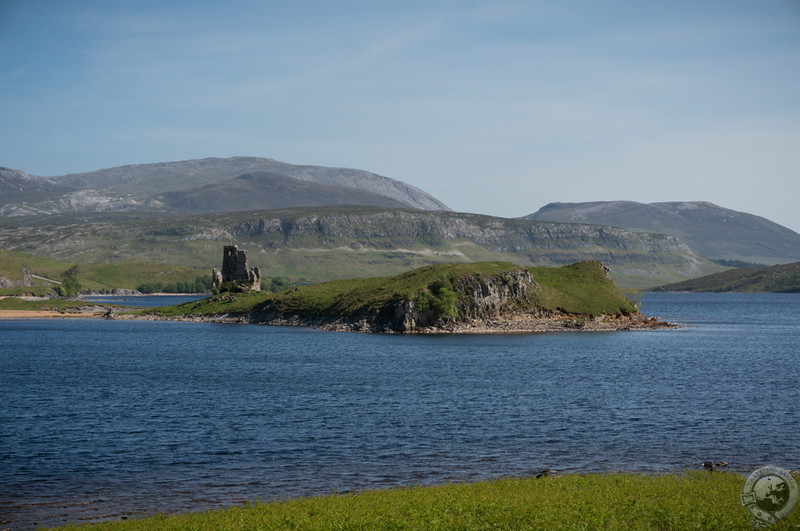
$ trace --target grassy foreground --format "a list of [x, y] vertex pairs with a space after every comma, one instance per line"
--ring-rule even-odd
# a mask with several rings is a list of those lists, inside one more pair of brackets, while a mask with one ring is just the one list
[[[752, 519], [738, 498], [746, 479], [741, 474], [694, 472], [675, 475], [601, 474], [556, 476], [539, 479], [507, 478], [476, 483], [390, 489], [256, 504], [224, 510], [174, 515], [160, 515], [146, 519], [108, 522], [94, 525], [92, 529], [108, 530], [293, 529], [330, 529], [353, 530], [391, 529], [565, 529], [573, 530], [614, 529], [680, 530], [684, 529], [753, 530]], [[789, 517], [770, 529], [795, 529], [800, 523], [800, 510], [795, 510]]]

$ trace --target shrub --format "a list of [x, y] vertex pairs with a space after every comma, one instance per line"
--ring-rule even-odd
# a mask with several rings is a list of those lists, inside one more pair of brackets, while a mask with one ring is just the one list
[[180, 281], [166, 284], [159, 282], [148, 282], [138, 285], [136, 289], [140, 292], [145, 294], [156, 293], [207, 293], [211, 291], [212, 285], [212, 280], [210, 276], [198, 276], [192, 281]]
[[425, 289], [418, 292], [415, 298], [415, 305], [421, 311], [430, 311], [440, 318], [452, 318], [458, 316], [457, 302], [458, 298], [449, 279], [441, 279], [432, 283]]
[[78, 270], [78, 266], [73, 266], [62, 275], [63, 280], [61, 284], [55, 288], [57, 294], [62, 297], [76, 297], [79, 293], [81, 289], [81, 285], [77, 279]]

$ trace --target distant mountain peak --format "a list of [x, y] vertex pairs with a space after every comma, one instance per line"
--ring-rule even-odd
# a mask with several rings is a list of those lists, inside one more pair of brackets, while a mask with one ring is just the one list
[[31, 175], [23, 171], [5, 167], [0, 167], [0, 209], [9, 203], [21, 201], [37, 201], [54, 197], [73, 190], [71, 188], [55, 182], [48, 178]]
[[[4, 170], [12, 177], [4, 178], [0, 171], [0, 192], [8, 192], [0, 197], [8, 202], [0, 205], [0, 215], [92, 211], [100, 207], [104, 210], [120, 205], [129, 210], [162, 210], [161, 198], [167, 194], [194, 193], [198, 205], [204, 203], [210, 207], [212, 201], [217, 209], [225, 206], [218, 201], [202, 200], [197, 195], [200, 188], [210, 185], [218, 185], [242, 175], [251, 175], [263, 172], [305, 182], [305, 186], [274, 181], [266, 186], [276, 186], [282, 191], [269, 198], [270, 190], [253, 188], [252, 192], [261, 197], [260, 208], [287, 208], [297, 206], [359, 204], [450, 211], [449, 207], [431, 195], [407, 183], [359, 169], [288, 164], [274, 159], [248, 156], [238, 156], [226, 158], [209, 157], [201, 159], [128, 165], [47, 178], [29, 176], [17, 170]], [[97, 197], [112, 198], [96, 208], [90, 201], [64, 201], [58, 196], [68, 192], [88, 192], [80, 197], [87, 199]], [[27, 187], [21, 184], [26, 178], [35, 182], [39, 188], [28, 193]], [[289, 187], [297, 194], [314, 195], [313, 199], [287, 195]], [[326, 203], [325, 190], [331, 192], [330, 201]], [[192, 202], [183, 202], [182, 212]], [[237, 201], [230, 201], [232, 208], [236, 208]], [[277, 197], [283, 197], [286, 201], [282, 205]], [[243, 199], [253, 203], [253, 197]], [[338, 187], [335, 192], [327, 186]], [[121, 202], [113, 198], [125, 198]]]
[[191, 190], [170, 192], [162, 196], [166, 203], [179, 210], [198, 213], [252, 210], [278, 209], [299, 207], [355, 205], [376, 206], [399, 208], [408, 207], [403, 203], [385, 196], [333, 184], [317, 183], [302, 180], [271, 172], [253, 172], [238, 176], [224, 182], [205, 185]]
[[601, 201], [581, 203], [551, 203], [524, 218], [545, 221], [597, 224], [616, 226], [642, 232], [662, 233], [679, 237], [684, 241], [698, 254], [707, 258], [771, 264], [792, 262], [800, 260], [800, 234], [762, 217], [725, 208], [707, 201], [687, 201], [644, 203], [629, 201]]

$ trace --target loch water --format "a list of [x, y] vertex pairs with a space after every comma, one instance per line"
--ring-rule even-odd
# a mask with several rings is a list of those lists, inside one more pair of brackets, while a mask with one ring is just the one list
[[80, 320], [0, 320], [0, 520], [10, 529], [230, 506], [246, 502], [404, 485], [424, 485], [534, 474], [545, 467], [565, 472], [638, 471], [661, 473], [697, 468], [703, 460], [725, 461], [742, 473], [770, 463], [789, 469], [800, 469], [800, 294], [649, 294], [643, 299], [643, 312], [685, 325], [680, 329], [630, 332], [574, 332], [537, 334], [397, 336], [324, 332], [306, 328], [179, 322]]

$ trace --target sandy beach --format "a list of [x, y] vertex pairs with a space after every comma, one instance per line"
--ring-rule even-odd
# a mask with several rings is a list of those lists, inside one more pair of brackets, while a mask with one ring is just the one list
[[19, 319], [58, 318], [99, 318], [103, 316], [103, 313], [93, 312], [74, 312], [64, 313], [56, 311], [22, 310], [0, 310], [0, 319]]

